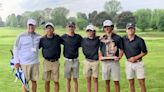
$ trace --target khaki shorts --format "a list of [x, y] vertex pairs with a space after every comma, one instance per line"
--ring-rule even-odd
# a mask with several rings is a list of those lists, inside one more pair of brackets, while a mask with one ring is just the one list
[[39, 79], [39, 63], [35, 64], [23, 65], [21, 65], [21, 67], [22, 69], [24, 74], [27, 81], [31, 80], [36, 81]]
[[59, 69], [60, 65], [59, 61], [49, 62], [51, 61], [44, 60], [43, 65], [43, 80], [48, 81], [52, 80], [56, 82], [60, 81], [59, 80]]
[[92, 61], [84, 60], [84, 65], [83, 72], [85, 77], [92, 77], [90, 76], [97, 78], [98, 78], [99, 74], [99, 61]]
[[65, 58], [64, 69], [64, 77], [67, 78], [71, 78], [71, 76], [74, 78], [78, 78], [79, 76], [79, 67], [80, 63], [78, 59], [68, 59], [70, 60], [66, 59]]
[[135, 79], [133, 78], [137, 77], [137, 79], [144, 79], [145, 78], [144, 69], [144, 62], [141, 62], [143, 61], [133, 63], [128, 61], [126, 61], [126, 73], [127, 79]]
[[120, 66], [119, 62], [113, 61], [102, 61], [102, 79], [105, 80], [110, 80], [110, 75], [112, 77], [113, 81], [119, 81], [120, 79]]

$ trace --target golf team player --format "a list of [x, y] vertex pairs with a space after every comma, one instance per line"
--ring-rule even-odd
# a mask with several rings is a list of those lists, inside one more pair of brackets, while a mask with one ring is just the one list
[[45, 92], [50, 92], [50, 81], [52, 80], [54, 83], [54, 92], [59, 92], [59, 68], [60, 64], [59, 61], [61, 50], [62, 38], [54, 32], [55, 30], [54, 25], [51, 23], [49, 22], [45, 24], [45, 30], [46, 34], [41, 38], [39, 47], [42, 48], [42, 54], [44, 58], [43, 67], [43, 80], [45, 80]]
[[[99, 57], [102, 62], [102, 79], [105, 80], [105, 84], [106, 92], [110, 92], [110, 76], [111, 76], [114, 82], [115, 88], [115, 92], [120, 92], [120, 86], [119, 82], [120, 78], [120, 66], [119, 61], [123, 55], [123, 49], [122, 38], [116, 34], [114, 33], [113, 32], [114, 26], [111, 20], [105, 20], [103, 23], [103, 29], [105, 33], [105, 34], [100, 37], [100, 42], [101, 40], [100, 47], [100, 57]], [[104, 59], [101, 57], [108, 57], [108, 53], [110, 55], [112, 52], [114, 56], [114, 58], [112, 59]], [[113, 53], [114, 52], [116, 53]]]
[[[36, 92], [37, 90], [37, 84], [36, 80], [37, 81], [39, 77], [39, 67], [38, 52], [40, 39], [40, 35], [35, 32], [36, 25], [36, 21], [33, 19], [28, 19], [27, 24], [27, 31], [22, 33], [17, 37], [16, 42], [14, 46], [14, 55], [15, 67], [18, 69], [20, 66], [24, 74], [27, 81], [31, 81], [32, 85], [32, 92]], [[23, 86], [23, 91], [26, 92], [25, 86], [24, 88]]]
[[146, 45], [143, 39], [140, 37], [136, 35], [135, 34], [135, 25], [133, 23], [129, 23], [126, 25], [126, 29], [127, 35], [123, 37], [124, 51], [125, 55], [127, 59], [126, 64], [126, 74], [127, 78], [129, 81], [130, 92], [135, 92], [135, 86], [134, 82], [135, 76], [136, 76], [139, 82], [140, 88], [141, 88], [141, 92], [146, 92], [145, 81], [144, 67], [144, 63], [142, 59], [147, 53], [148, 52], [147, 49]]
[[98, 84], [99, 68], [99, 64], [98, 57], [99, 57], [98, 55], [99, 51], [100, 41], [98, 36], [96, 36], [96, 31], [93, 25], [91, 24], [86, 27], [87, 37], [85, 38], [83, 38], [82, 43], [82, 50], [85, 56], [83, 72], [84, 72], [84, 75], [86, 79], [87, 85], [86, 84], [87, 88], [87, 92], [91, 92], [91, 81], [93, 77], [94, 85], [94, 92], [98, 92]]
[[66, 28], [67, 26], [68, 32], [66, 34], [62, 35], [63, 42], [64, 48], [64, 49], [63, 53], [65, 58], [64, 69], [64, 75], [67, 80], [66, 83], [66, 92], [70, 92], [71, 86], [71, 77], [73, 77], [74, 85], [74, 92], [78, 92], [78, 85], [79, 69], [79, 65], [80, 63], [78, 58], [79, 54], [79, 47], [81, 47], [81, 45], [82, 37], [78, 34], [75, 33], [75, 31], [76, 27], [74, 22], [68, 22]]

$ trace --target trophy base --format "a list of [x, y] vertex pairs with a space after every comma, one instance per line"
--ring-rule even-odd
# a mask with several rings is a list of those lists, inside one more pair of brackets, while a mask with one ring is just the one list
[[101, 60], [113, 60], [117, 57], [113, 56], [110, 56], [106, 57], [102, 57]]

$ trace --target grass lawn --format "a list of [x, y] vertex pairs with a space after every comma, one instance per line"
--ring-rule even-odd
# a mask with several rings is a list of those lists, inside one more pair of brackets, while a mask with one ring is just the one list
[[[162, 59], [164, 54], [164, 32], [138, 32], [140, 33], [136, 33], [144, 38], [147, 45], [149, 51], [148, 55], [144, 57], [145, 68], [146, 74], [146, 80], [147, 92], [164, 92], [164, 66], [164, 60]], [[11, 73], [11, 69], [9, 65], [9, 60], [10, 62], [11, 55], [9, 51], [12, 47], [16, 38], [17, 35], [21, 32], [25, 30], [26, 29], [10, 28], [0, 28], [0, 92], [21, 92], [21, 85], [20, 81], [14, 82], [15, 78]], [[80, 68], [79, 87], [79, 92], [86, 92], [86, 84], [85, 79], [83, 75], [83, 63], [84, 57], [80, 49], [79, 55], [80, 63]], [[121, 92], [129, 92], [128, 89], [128, 83], [126, 79], [125, 72], [125, 57], [123, 57], [120, 62], [121, 64], [121, 79], [120, 83], [121, 87]], [[64, 71], [64, 63], [63, 65], [64, 60], [63, 55], [61, 55], [60, 62], [60, 92], [65, 92], [65, 86]], [[42, 63], [43, 59], [41, 53], [40, 54], [40, 77], [38, 81], [38, 91], [36, 92], [44, 92], [44, 82], [42, 79]], [[101, 69], [100, 67], [99, 84], [99, 92], [105, 92], [105, 87], [104, 82], [101, 77], [102, 76]], [[60, 28], [56, 28], [56, 33], [60, 35], [64, 34], [66, 32], [65, 29]], [[136, 92], [140, 92], [139, 86], [137, 80], [136, 83]], [[83, 36], [86, 36], [86, 33], [83, 31], [76, 31]], [[112, 81], [111, 84], [111, 92], [114, 92], [114, 86]], [[38, 32], [43, 35], [45, 33], [40, 29], [39, 28]], [[126, 34], [124, 32], [120, 32], [122, 33], [117, 33], [121, 35], [121, 36]], [[51, 82], [51, 92], [53, 92], [53, 86]], [[103, 33], [101, 32], [97, 32], [97, 35], [101, 35]]]

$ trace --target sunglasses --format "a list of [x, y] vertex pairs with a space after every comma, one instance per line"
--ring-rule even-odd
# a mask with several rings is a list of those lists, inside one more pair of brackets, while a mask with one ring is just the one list
[[108, 28], [113, 26], [104, 26], [104, 28]]
[[136, 29], [133, 27], [129, 27], [128, 30], [132, 29]]
[[71, 25], [67, 27], [71, 28], [75, 28], [75, 26]]
[[95, 32], [95, 30], [89, 30], [91, 29], [85, 31], [89, 32]]

